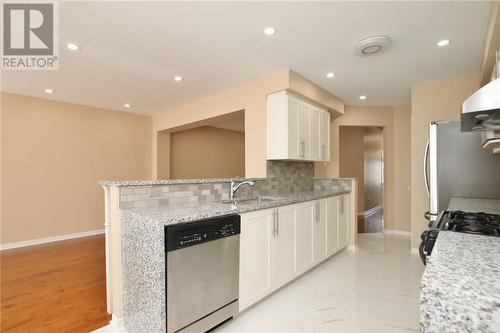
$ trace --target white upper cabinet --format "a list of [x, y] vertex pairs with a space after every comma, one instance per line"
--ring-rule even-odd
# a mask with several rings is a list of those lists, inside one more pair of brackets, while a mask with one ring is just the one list
[[272, 160], [296, 160], [319, 161], [329, 161], [330, 157], [330, 113], [325, 109], [323, 109], [297, 96], [291, 94], [287, 91], [281, 91], [267, 96], [267, 123], [266, 127], [267, 141], [267, 159]]

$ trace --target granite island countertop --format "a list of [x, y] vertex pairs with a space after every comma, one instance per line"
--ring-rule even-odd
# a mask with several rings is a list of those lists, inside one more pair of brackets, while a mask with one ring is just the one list
[[166, 225], [189, 222], [232, 214], [237, 214], [276, 207], [303, 202], [350, 193], [350, 190], [339, 190], [337, 191], [327, 190], [325, 191], [312, 191], [293, 193], [276, 196], [265, 196], [265, 200], [261, 202], [249, 201], [244, 200], [238, 201], [234, 204], [221, 201], [207, 201], [178, 205], [160, 205], [152, 207], [143, 207], [123, 210], [124, 214], [142, 219], [145, 223], [158, 223], [162, 225]]
[[452, 332], [487, 332], [496, 333], [500, 332], [500, 237], [474, 235], [447, 231], [443, 231], [439, 234], [421, 280], [421, 297], [420, 301], [421, 321], [421, 332], [437, 332], [441, 333]]
[[292, 193], [275, 197], [276, 200], [260, 202], [241, 202], [236, 205], [213, 201], [205, 201], [191, 204], [179, 205], [161, 205], [153, 207], [126, 209], [121, 210], [121, 228], [122, 292], [123, 314], [125, 328], [129, 333], [142, 332], [166, 332], [165, 281], [166, 276], [165, 267], [165, 252], [164, 229], [166, 225], [189, 222], [214, 217], [247, 212], [287, 205], [350, 193], [350, 190], [335, 190], [331, 189]]

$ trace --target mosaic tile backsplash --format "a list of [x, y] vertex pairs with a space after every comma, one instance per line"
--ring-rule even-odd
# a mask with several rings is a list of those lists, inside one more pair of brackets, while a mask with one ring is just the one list
[[[230, 195], [230, 183], [225, 181], [220, 183], [188, 184], [141, 186], [129, 186], [121, 188], [121, 208], [125, 209], [141, 207], [149, 207], [159, 205], [172, 205], [210, 201], [228, 200]], [[267, 179], [257, 179], [254, 186], [242, 186], [236, 193], [235, 198], [250, 198], [262, 195], [269, 195], [278, 196], [282, 194], [286, 194], [311, 191], [317, 187], [339, 186], [343, 189], [347, 183], [350, 190], [350, 180], [343, 181], [334, 179], [322, 180], [314, 180], [314, 162], [267, 161]]]

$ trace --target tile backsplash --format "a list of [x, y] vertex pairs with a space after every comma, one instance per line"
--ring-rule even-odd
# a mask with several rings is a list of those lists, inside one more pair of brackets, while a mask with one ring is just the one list
[[[149, 207], [159, 205], [171, 205], [193, 203], [204, 201], [210, 201], [225, 200], [229, 199], [230, 185], [229, 181], [219, 183], [189, 184], [141, 186], [129, 186], [121, 188], [120, 205], [122, 209], [141, 207]], [[242, 186], [236, 194], [237, 198], [255, 197], [259, 195], [277, 195], [309, 191], [316, 189], [324, 189], [330, 186], [337, 186], [336, 180], [329, 180], [325, 182], [314, 180], [314, 162], [276, 161], [267, 161], [267, 179], [257, 179], [254, 186]]]

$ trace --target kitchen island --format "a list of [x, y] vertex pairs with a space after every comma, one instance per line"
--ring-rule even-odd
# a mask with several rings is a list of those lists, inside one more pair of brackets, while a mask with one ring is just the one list
[[[421, 281], [421, 332], [500, 332], [500, 237], [467, 234], [448, 231], [441, 231], [438, 236]], [[448, 210], [459, 210], [471, 212], [484, 212], [494, 214], [500, 213], [500, 200], [492, 200], [461, 198], [452, 198]]]
[[153, 207], [147, 207], [127, 209], [122, 210], [122, 263], [123, 285], [123, 320], [127, 332], [165, 332], [166, 326], [165, 281], [166, 277], [165, 264], [165, 248], [164, 227], [168, 225], [190, 222], [233, 214], [240, 214], [279, 207], [288, 206], [305, 202], [350, 194], [351, 188], [323, 189], [312, 190], [271, 197], [265, 197], [265, 200], [241, 200], [235, 204], [224, 201], [209, 201], [178, 205], [161, 205]]

